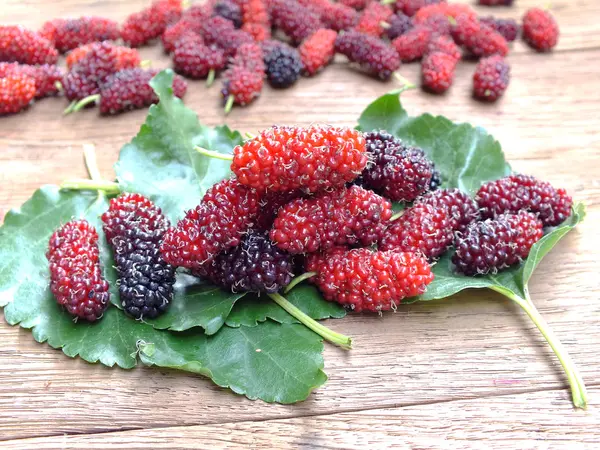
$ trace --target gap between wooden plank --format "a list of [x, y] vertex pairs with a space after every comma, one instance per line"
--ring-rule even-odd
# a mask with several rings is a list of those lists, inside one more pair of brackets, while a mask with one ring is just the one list
[[[485, 394], [477, 396], [467, 396], [458, 398], [434, 400], [418, 402], [395, 403], [378, 405], [362, 408], [343, 408], [338, 410], [332, 411], [308, 413], [295, 415], [283, 415], [276, 417], [266, 417], [253, 420], [245, 420], [222, 421], [193, 424], [160, 426], [138, 427], [114, 429], [107, 429], [94, 432], [70, 433], [71, 432], [46, 434], [3, 440], [0, 436], [0, 441], [5, 445], [14, 442], [25, 441], [34, 439], [58, 437], [60, 436], [67, 437], [71, 436], [78, 437], [91, 436], [124, 432], [151, 430], [167, 430], [175, 428], [186, 428], [193, 427], [268, 422], [301, 418], [320, 417], [324, 417], [348, 413], [357, 413], [378, 410], [407, 408], [419, 406], [429, 406], [438, 404], [442, 405], [456, 402], [475, 401], [482, 399], [499, 398], [516, 395], [532, 394], [542, 392], [569, 390], [568, 386], [564, 385], [562, 386], [550, 386], [540, 389], [525, 389]], [[595, 387], [600, 386], [600, 382], [593, 382], [586, 385], [588, 389]]]

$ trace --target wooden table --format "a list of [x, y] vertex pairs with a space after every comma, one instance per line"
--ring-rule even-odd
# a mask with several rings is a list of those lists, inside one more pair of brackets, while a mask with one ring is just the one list
[[[129, 371], [88, 364], [33, 341], [30, 331], [0, 323], [0, 447], [14, 449], [51, 448], [216, 448], [220, 447], [265, 448], [460, 448], [479, 445], [483, 448], [581, 448], [600, 444], [600, 311], [597, 266], [600, 255], [600, 80], [600, 3], [596, 0], [556, 0], [551, 3], [562, 32], [559, 47], [551, 54], [535, 54], [518, 41], [510, 57], [513, 78], [505, 98], [496, 105], [477, 104], [469, 95], [474, 63], [462, 63], [449, 95], [436, 97], [416, 90], [402, 94], [405, 107], [415, 115], [426, 111], [483, 126], [499, 139], [513, 167], [564, 187], [588, 207], [588, 218], [543, 261], [529, 287], [539, 309], [567, 347], [588, 385], [590, 404], [588, 411], [573, 410], [563, 370], [538, 332], [517, 307], [491, 291], [470, 291], [445, 301], [406, 306], [384, 317], [351, 315], [333, 327], [355, 338], [356, 346], [350, 354], [326, 345], [325, 358], [329, 382], [301, 404], [286, 406], [253, 402], [215, 387], [210, 381], [183, 373], [141, 368]], [[99, 118], [93, 109], [63, 118], [64, 99], [46, 99], [20, 115], [0, 119], [0, 216], [24, 202], [39, 185], [85, 175], [81, 145], [90, 142], [96, 145], [101, 172], [109, 178], [120, 147], [135, 135], [147, 112], [138, 111], [115, 117]], [[354, 126], [361, 111], [373, 99], [396, 86], [392, 83], [381, 83], [351, 71], [340, 62], [313, 79], [302, 79], [294, 88], [278, 92], [268, 88], [250, 108], [236, 108], [226, 119], [221, 112], [218, 83], [208, 91], [201, 82], [192, 82], [186, 102], [208, 126], [226, 123], [243, 132], [254, 132], [275, 123], [304, 124], [315, 122]], [[119, 20], [148, 2], [144, 0], [57, 0], [53, 2], [2, 0], [2, 21], [35, 27], [54, 16], [105, 15]], [[520, 18], [525, 9], [544, 2], [519, 0], [513, 9], [480, 9], [484, 12]], [[158, 46], [141, 50], [158, 68], [170, 64]], [[418, 63], [402, 67], [402, 75], [411, 80], [418, 80]]]

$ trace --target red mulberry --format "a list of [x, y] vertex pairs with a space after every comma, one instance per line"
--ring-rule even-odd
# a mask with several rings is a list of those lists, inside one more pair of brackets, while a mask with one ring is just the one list
[[520, 27], [514, 19], [506, 19], [498, 18], [491, 16], [480, 18], [480, 22], [490, 27], [499, 33], [505, 38], [507, 42], [512, 42], [516, 40], [518, 36], [520, 31]]
[[324, 27], [318, 15], [306, 7], [294, 0], [271, 0], [269, 5], [273, 26], [281, 30], [291, 39], [293, 43], [299, 43], [320, 28]]
[[392, 44], [398, 54], [401, 61], [404, 62], [410, 62], [421, 59], [427, 51], [429, 43], [432, 37], [433, 33], [430, 29], [424, 26], [416, 26], [394, 40], [393, 39]]
[[[158, 103], [158, 98], [149, 83], [160, 70], [148, 70], [137, 68], [123, 70], [107, 77], [100, 85], [100, 113], [111, 115], [131, 110], [143, 108], [153, 104]], [[175, 76], [173, 82], [173, 91], [174, 95], [180, 98], [185, 95], [187, 88], [187, 83], [179, 76]]]
[[435, 171], [435, 167], [432, 161], [428, 159], [421, 149], [404, 145], [402, 141], [385, 132], [374, 131], [365, 134], [367, 150], [373, 157], [372, 164], [365, 169], [362, 174], [362, 181], [365, 186], [378, 192], [385, 197], [393, 201], [412, 201], [420, 195], [428, 191]]
[[49, 249], [46, 255], [49, 262], [50, 272], [50, 288], [56, 299], [58, 304], [64, 307], [71, 316], [93, 322], [101, 318], [109, 303], [110, 296], [108, 283], [103, 277], [99, 258], [98, 235], [95, 229], [85, 220], [74, 220], [60, 227], [51, 237], [49, 243]]
[[140, 65], [141, 61], [140, 55], [137, 49], [114, 45], [108, 42], [95, 42], [95, 43], [84, 45], [73, 50], [68, 53], [66, 59], [67, 68], [70, 70], [74, 68], [76, 64], [92, 51], [97, 51], [110, 53], [115, 62], [115, 69], [119, 70], [137, 67]]
[[190, 40], [197, 41], [205, 43], [200, 35], [201, 23], [190, 19], [181, 19], [176, 23], [167, 27], [161, 36], [161, 42], [166, 53], [172, 53], [179, 46], [179, 42], [187, 42]]
[[117, 72], [122, 69], [124, 64], [140, 64], [135, 58], [131, 59], [127, 57], [123, 59], [123, 53], [120, 49], [109, 42], [105, 42], [92, 44], [89, 49], [73, 66], [70, 71], [65, 76], [63, 82], [63, 86], [67, 99], [72, 100], [80, 100], [91, 95], [99, 93], [101, 83], [110, 75]]
[[21, 73], [10, 73], [3, 77], [0, 77], [0, 116], [8, 114], [15, 114], [27, 107], [36, 95], [36, 85], [35, 80], [31, 77]]
[[412, 19], [408, 16], [400, 12], [398, 12], [391, 17], [389, 21], [389, 26], [386, 30], [386, 34], [389, 39], [393, 40], [409, 31], [413, 26]]
[[403, 215], [388, 228], [380, 241], [379, 250], [394, 250], [418, 253], [430, 260], [438, 258], [446, 251], [451, 244], [453, 239], [452, 220], [445, 208], [436, 208], [428, 204], [418, 204], [407, 209]]
[[299, 51], [304, 69], [305, 73], [310, 76], [314, 75], [331, 62], [335, 54], [335, 45], [337, 34], [334, 30], [320, 29], [303, 41], [299, 48]]
[[15, 63], [0, 63], [0, 79], [9, 75], [17, 75], [21, 74], [34, 79], [35, 83], [35, 98], [41, 98], [57, 94], [58, 90], [56, 83], [61, 81], [63, 77], [62, 71], [58, 66], [45, 64], [40, 66], [34, 66]]
[[516, 264], [528, 256], [532, 246], [543, 236], [542, 224], [533, 213], [521, 211], [516, 214], [507, 214], [498, 216], [495, 220], [489, 219], [485, 221], [472, 223], [463, 235], [458, 235], [455, 243], [456, 251], [452, 259], [458, 271], [470, 276], [492, 274]]
[[420, 295], [426, 291], [426, 286], [433, 281], [434, 276], [429, 265], [425, 259], [413, 253], [392, 251], [375, 251], [365, 248], [346, 251], [333, 250], [332, 254], [326, 256], [316, 268], [318, 273], [312, 280], [317, 286], [327, 300], [337, 302], [356, 312], [367, 311], [378, 312], [390, 310], [395, 310], [404, 298]]
[[392, 214], [390, 202], [374, 193], [358, 186], [352, 186], [330, 192], [326, 192], [315, 197], [295, 200], [282, 208], [279, 212], [270, 234], [271, 238], [278, 247], [291, 253], [311, 253], [321, 249], [328, 249], [338, 245], [350, 245], [359, 244], [364, 247], [373, 244], [380, 239]]
[[232, 23], [227, 20], [217, 16], [210, 19], [202, 24], [201, 34], [204, 40], [207, 45], [215, 45], [223, 50], [226, 58], [234, 57], [241, 46], [254, 43], [252, 36], [243, 30], [235, 29]]
[[243, 185], [233, 178], [219, 183], [208, 190], [199, 206], [187, 212], [184, 218], [180, 220], [175, 228], [171, 228], [166, 234], [161, 247], [161, 252], [165, 261], [175, 266], [180, 266], [195, 270], [204, 275], [211, 262], [219, 252], [238, 245], [243, 234], [247, 232], [256, 218], [259, 208], [260, 195], [253, 189]]
[[484, 218], [491, 218], [504, 213], [515, 213], [521, 210], [527, 210], [538, 214], [544, 226], [556, 226], [565, 221], [571, 214], [572, 199], [564, 189], [556, 189], [547, 182], [541, 181], [531, 176], [523, 175], [512, 175], [501, 179], [485, 183], [478, 191], [476, 198]]
[[552, 15], [547, 11], [537, 8], [532, 8], [526, 12], [523, 18], [523, 38], [528, 45], [539, 51], [548, 51], [555, 47], [558, 41], [559, 33], [558, 25]]
[[463, 192], [458, 189], [441, 189], [434, 192], [429, 193], [417, 199], [415, 204], [427, 204], [437, 209], [441, 208], [447, 212], [451, 227], [453, 231], [457, 231], [464, 232], [468, 225], [475, 221], [479, 220], [479, 207], [476, 201]]
[[396, 51], [382, 40], [372, 36], [355, 31], [347, 31], [337, 37], [335, 44], [336, 52], [342, 54], [348, 58], [351, 62], [356, 63], [368, 74], [379, 78], [385, 80], [389, 79], [393, 73], [400, 67], [400, 60]]
[[335, 31], [348, 30], [355, 26], [358, 21], [359, 16], [355, 9], [341, 3], [327, 2], [327, 3], [322, 12], [321, 17], [322, 22], [326, 27]]
[[218, 71], [224, 69], [226, 63], [226, 59], [222, 50], [217, 48], [204, 45], [200, 36], [193, 36], [195, 37], [184, 41], [180, 41], [173, 55], [173, 63], [175, 71], [187, 77], [194, 79], [206, 78], [211, 71]]
[[234, 149], [234, 157], [231, 168], [241, 183], [260, 190], [289, 191], [300, 189], [310, 192], [341, 186], [357, 177], [367, 164], [367, 156], [365, 152], [365, 140], [359, 132], [351, 129], [330, 127], [314, 125], [306, 128], [294, 127], [274, 127], [263, 131], [259, 135]]
[[383, 28], [382, 23], [387, 23], [393, 15], [393, 12], [391, 8], [376, 1], [374, 1], [369, 3], [362, 13], [355, 29], [359, 32], [378, 37], [381, 37], [384, 33], [385, 29]]
[[473, 20], [466, 17], [461, 16], [457, 18], [456, 23], [452, 31], [452, 36], [458, 44], [462, 45], [473, 55], [477, 57], [484, 57], [498, 54], [505, 57], [509, 52], [509, 48], [506, 39], [492, 28], [478, 21], [477, 19]]
[[120, 35], [118, 24], [112, 20], [100, 17], [81, 17], [74, 19], [56, 19], [46, 22], [40, 30], [40, 34], [52, 42], [59, 52], [64, 53], [75, 48], [92, 42], [118, 39]]
[[166, 29], [168, 25], [177, 22], [182, 15], [181, 0], [159, 0], [147, 8], [139, 12], [134, 13], [128, 16], [121, 29], [121, 36], [125, 43], [132, 47], [139, 47], [160, 36]]
[[454, 81], [454, 74], [458, 61], [454, 56], [441, 52], [435, 52], [426, 54], [422, 62], [421, 74], [423, 87], [429, 91], [437, 94], [441, 94], [445, 92], [450, 88]]
[[56, 64], [58, 57], [58, 52], [51, 42], [37, 33], [26, 29], [20, 26], [0, 26], [0, 62], [16, 62], [33, 65], [40, 64]]
[[495, 101], [503, 95], [508, 86], [510, 79], [510, 66], [501, 55], [494, 55], [480, 60], [473, 75], [473, 93], [476, 98], [486, 101], [491, 102]]

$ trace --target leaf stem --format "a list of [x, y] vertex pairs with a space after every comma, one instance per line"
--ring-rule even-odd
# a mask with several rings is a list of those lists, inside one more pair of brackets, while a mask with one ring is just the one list
[[233, 160], [233, 155], [229, 154], [225, 154], [213, 151], [197, 146], [196, 145], [195, 149], [197, 152], [203, 155], [213, 158], [230, 161]]
[[86, 168], [91, 179], [97, 181], [101, 181], [102, 179], [101, 175], [98, 168], [96, 158], [95, 149], [94, 145], [90, 144], [84, 144], [83, 146], [84, 160]]
[[210, 69], [208, 74], [206, 82], [206, 86], [207, 88], [211, 86], [213, 83], [215, 79], [215, 75], [216, 73], [214, 69]]
[[116, 194], [120, 194], [120, 189], [118, 183], [104, 180], [75, 179], [74, 179], [64, 181], [61, 185], [61, 189], [84, 190], [98, 190], [102, 191], [108, 195]]
[[352, 349], [352, 339], [349, 337], [338, 333], [322, 325], [307, 315], [278, 293], [268, 294], [272, 300], [273, 300], [287, 312], [307, 327], [328, 341], [345, 349]]
[[541, 315], [531, 300], [526, 289], [527, 300], [514, 295], [509, 295], [505, 292], [500, 292], [504, 295], [506, 295], [524, 310], [544, 337], [558, 358], [566, 374], [571, 389], [573, 404], [578, 408], [586, 409], [587, 405], [587, 396], [584, 382], [575, 365], [571, 359], [567, 351], [552, 330], [549, 325]]
[[292, 279], [290, 283], [285, 287], [284, 292], [286, 294], [290, 291], [297, 285], [303, 281], [313, 277], [317, 275], [317, 272], [311, 271], [313, 272], [307, 272], [303, 274]]

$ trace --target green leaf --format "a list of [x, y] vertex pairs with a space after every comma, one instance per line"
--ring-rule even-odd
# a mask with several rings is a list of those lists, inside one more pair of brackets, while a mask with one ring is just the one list
[[522, 283], [527, 284], [538, 265], [543, 258], [558, 242], [561, 239], [578, 224], [584, 220], [586, 215], [585, 205], [582, 203], [577, 203], [573, 205], [573, 210], [571, 216], [562, 224], [554, 229], [533, 246], [523, 268], [522, 275]]
[[549, 232], [533, 246], [527, 259], [518, 265], [493, 275], [470, 277], [462, 275], [453, 270], [451, 262], [451, 254], [447, 254], [438, 261], [433, 269], [436, 278], [428, 287], [427, 292], [421, 296], [410, 299], [407, 303], [447, 298], [467, 288], [490, 288], [501, 292], [510, 297], [514, 295], [522, 299], [527, 299], [526, 287], [534, 270], [548, 252], [571, 230], [585, 218], [585, 208], [582, 202], [574, 205], [572, 214], [564, 223]]
[[210, 377], [219, 386], [228, 388], [251, 399], [261, 399], [267, 402], [292, 403], [306, 399], [312, 390], [322, 385], [328, 379], [323, 370], [324, 364], [322, 356], [323, 345], [320, 337], [303, 326], [295, 324], [278, 324], [271, 322], [265, 322], [259, 326], [253, 327], [222, 328], [220, 332], [212, 336], [199, 335], [189, 336], [175, 335], [157, 345], [140, 347], [140, 358], [145, 364], [187, 371]]
[[[74, 218], [85, 218], [97, 227], [101, 226], [99, 216], [108, 206], [107, 200], [94, 192], [60, 191], [56, 186], [45, 186], [37, 191], [22, 207], [9, 212], [0, 231], [0, 292], [6, 321], [10, 324], [32, 329], [33, 338], [40, 343], [46, 342], [71, 357], [79, 356], [86, 361], [125, 368], [134, 368], [139, 352], [146, 363], [187, 370], [211, 377], [217, 384], [254, 399], [259, 398], [271, 402], [291, 403], [305, 399], [311, 391], [327, 380], [323, 372], [322, 343], [318, 336], [300, 325], [280, 325], [270, 322], [255, 327], [221, 328], [233, 304], [243, 294], [231, 295], [212, 287], [192, 282], [190, 277], [179, 274], [178, 299], [171, 312], [151, 324], [179, 330], [202, 325], [212, 337], [194, 329], [184, 334], [157, 330], [153, 326], [133, 320], [115, 307], [109, 307], [101, 320], [91, 324], [84, 321], [75, 322], [56, 302], [49, 288], [48, 263], [45, 256], [49, 238], [56, 228]], [[99, 241], [106, 267], [111, 268], [110, 254], [104, 239]], [[114, 269], [104, 272], [111, 286], [117, 287]]]
[[193, 149], [196, 145], [216, 151], [230, 153], [235, 146], [243, 142], [242, 136], [225, 126], [210, 128], [199, 123], [196, 113], [184, 105], [182, 101], [173, 95], [171, 89], [173, 74], [172, 70], [166, 70], [156, 75], [151, 84], [160, 99], [159, 103], [150, 107], [146, 121], [134, 139], [122, 148], [115, 170], [122, 191], [141, 193], [156, 202], [173, 222], [182, 217], [185, 210], [195, 207], [208, 188], [230, 175], [230, 162], [203, 156]]
[[247, 293], [230, 293], [210, 284], [202, 283], [196, 278], [182, 273], [178, 273], [173, 300], [169, 308], [165, 314], [156, 319], [145, 321], [158, 329], [166, 329], [174, 331], [183, 331], [195, 327], [203, 327], [206, 334], [211, 335], [219, 331], [225, 322], [236, 301], [243, 297]]
[[416, 117], [410, 117], [403, 108], [400, 100], [399, 91], [394, 91], [380, 97], [368, 106], [359, 119], [358, 129], [365, 131], [382, 129], [400, 138], [408, 144], [421, 147], [435, 163], [442, 176], [442, 187], [458, 188], [473, 195], [483, 182], [497, 179], [510, 174], [511, 170], [505, 159], [499, 143], [483, 129], [469, 124], [456, 124], [444, 117], [426, 114]]
[[[101, 321], [91, 324], [82, 322], [75, 324], [72, 318], [58, 306], [49, 288], [49, 278], [48, 263], [45, 257], [49, 238], [56, 228], [74, 218], [85, 218], [95, 226], [99, 226], [99, 216], [108, 205], [105, 199], [94, 192], [62, 192], [55, 186], [43, 186], [21, 208], [12, 210], [6, 215], [4, 224], [0, 230], [0, 292], [6, 321], [10, 324], [32, 329], [34, 338], [39, 342], [46, 342], [54, 348], [61, 348], [66, 355], [73, 357], [78, 355], [88, 362], [100, 362], [108, 366], [118, 365], [128, 369], [135, 365], [135, 359], [130, 356], [138, 339], [148, 339], [156, 332], [151, 327], [139, 326], [117, 309], [109, 307]], [[110, 253], [103, 238], [99, 242], [105, 265], [104, 274], [111, 285], [111, 295], [116, 296], [116, 275], [109, 261]]]
[[[237, 327], [242, 326], [253, 327], [269, 319], [282, 324], [299, 323], [294, 318], [267, 296], [249, 295], [237, 303], [226, 320], [226, 324], [231, 327]], [[345, 309], [335, 302], [326, 301], [313, 285], [303, 284], [296, 287], [285, 296], [290, 302], [312, 318], [318, 320], [330, 318], [343, 318], [346, 314]]]

